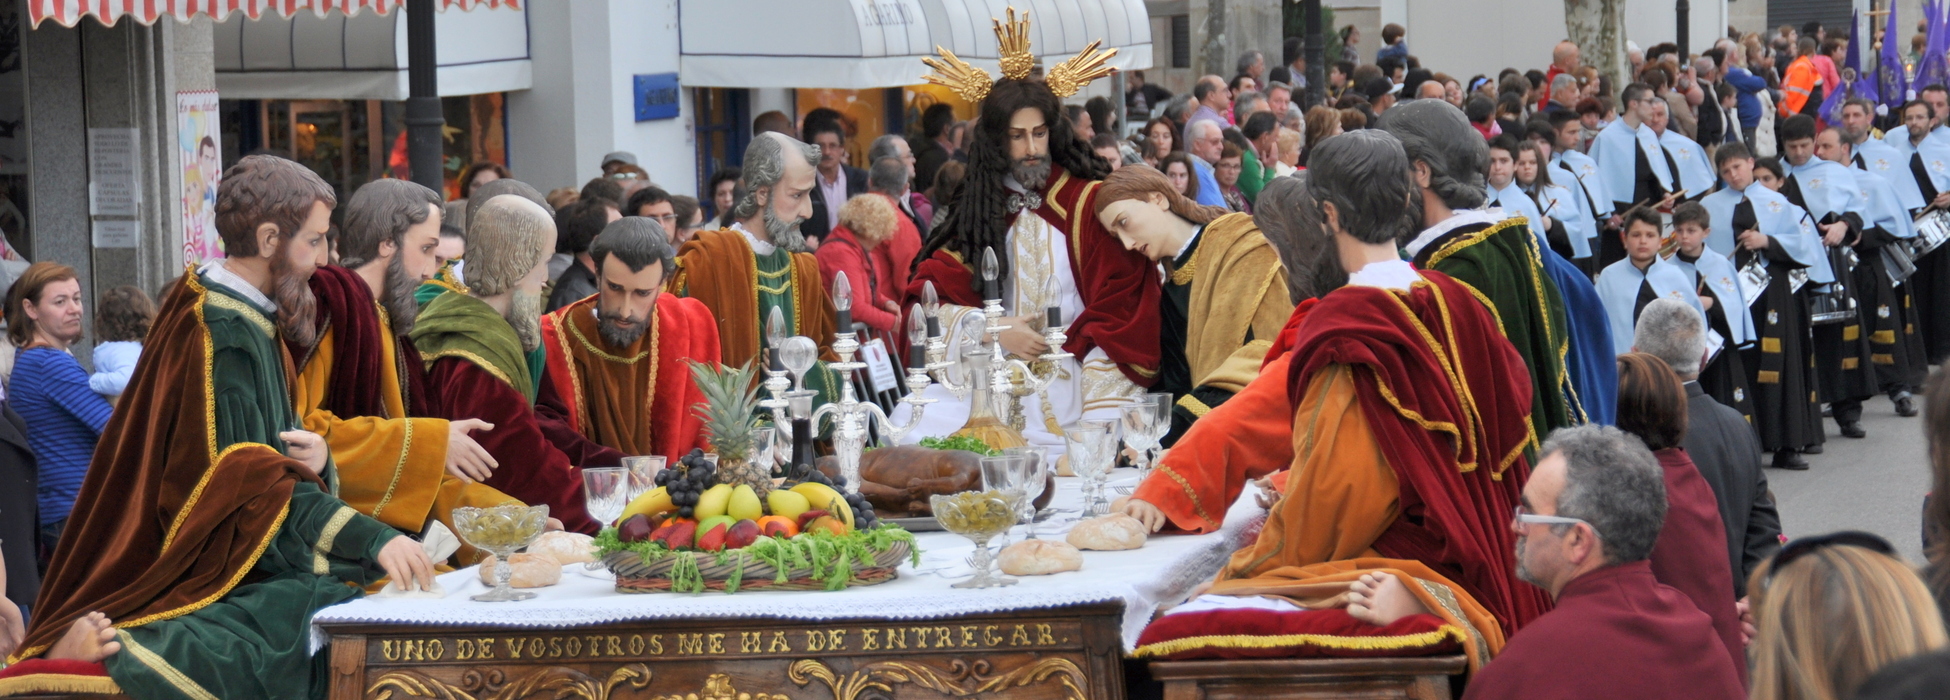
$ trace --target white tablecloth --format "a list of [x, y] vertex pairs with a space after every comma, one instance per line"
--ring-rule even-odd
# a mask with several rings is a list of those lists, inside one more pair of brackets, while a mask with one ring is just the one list
[[[1052, 575], [1018, 577], [1017, 585], [977, 590], [953, 589], [948, 585], [969, 576], [964, 561], [974, 550], [966, 538], [944, 532], [916, 533], [923, 556], [920, 567], [903, 564], [898, 578], [882, 584], [828, 592], [779, 592], [616, 594], [611, 581], [593, 577], [579, 564], [566, 567], [560, 584], [535, 590], [538, 597], [521, 602], [481, 603], [467, 599], [486, 590], [473, 567], [439, 577], [448, 595], [438, 600], [363, 598], [321, 610], [314, 618], [313, 644], [321, 649], [328, 640], [317, 623], [354, 623], [434, 625], [480, 625], [553, 629], [650, 619], [767, 617], [813, 621], [852, 618], [908, 620], [1055, 607], [1120, 600], [1124, 603], [1123, 639], [1127, 648], [1134, 648], [1140, 632], [1160, 606], [1180, 603], [1193, 587], [1209, 579], [1265, 518], [1250, 487], [1228, 513], [1223, 531], [1206, 535], [1156, 535], [1140, 549], [1116, 552], [1085, 551], [1083, 570]], [[1058, 477], [1058, 492], [1049, 507], [1065, 512], [1038, 526], [1038, 537], [1057, 540], [1074, 525], [1082, 500], [1079, 479]], [[1132, 483], [1132, 472], [1119, 469], [1112, 483]], [[1007, 537], [1010, 544], [1023, 538], [1020, 525]]]

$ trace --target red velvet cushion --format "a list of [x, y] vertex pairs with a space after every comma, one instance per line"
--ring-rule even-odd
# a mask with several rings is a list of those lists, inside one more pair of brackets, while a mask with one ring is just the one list
[[1342, 609], [1279, 612], [1251, 609], [1192, 612], [1165, 616], [1153, 621], [1142, 633], [1134, 656], [1169, 660], [1355, 657], [1410, 657], [1460, 653], [1465, 632], [1430, 614], [1408, 616], [1384, 627], [1355, 620]]
[[43, 658], [32, 658], [0, 670], [0, 696], [51, 694], [118, 694], [122, 691], [109, 676], [103, 664], [68, 660], [51, 660]]

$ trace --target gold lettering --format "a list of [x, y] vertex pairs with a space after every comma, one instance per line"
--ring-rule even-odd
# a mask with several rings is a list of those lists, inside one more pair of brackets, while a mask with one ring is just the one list
[[557, 637], [552, 637], [548, 639], [549, 652], [548, 656], [551, 658], [559, 658], [562, 654], [561, 638]]
[[586, 638], [588, 641], [588, 648], [590, 656], [602, 656], [604, 652], [602, 651], [603, 637], [599, 635], [591, 635]]
[[975, 634], [977, 628], [974, 626], [963, 626], [960, 628], [961, 634], [961, 640], [960, 645], [963, 647], [974, 647], [978, 645]]
[[544, 655], [546, 646], [544, 640], [539, 637], [531, 637], [528, 643], [528, 652], [530, 657], [535, 658], [540, 658]]
[[[654, 655], [661, 655], [665, 653], [664, 648], [661, 642], [661, 634], [651, 636], [650, 641], [651, 653]], [[638, 645], [633, 641], [633, 649]]]
[[[620, 656], [624, 653], [620, 637], [616, 635], [610, 635], [605, 638], [607, 649], [607, 653], [611, 656]], [[637, 649], [636, 653], [640, 653], [642, 644], [640, 636], [633, 636], [633, 642]]]
[[424, 642], [420, 640], [407, 640], [402, 642], [403, 651], [402, 656], [404, 660], [413, 661], [424, 661]]
[[879, 630], [873, 629], [862, 629], [862, 635], [864, 639], [863, 651], [868, 651], [879, 650], [878, 638]]
[[789, 644], [789, 641], [784, 631], [775, 631], [767, 649], [768, 652], [785, 652], [790, 653], [792, 649]]
[[891, 628], [886, 630], [887, 638], [887, 647], [890, 651], [897, 646], [901, 649], [908, 649], [907, 640], [907, 630], [903, 628]]
[[400, 660], [400, 653], [398, 641], [392, 640], [383, 640], [381, 645], [382, 651], [382, 657], [387, 661], [391, 662]]
[[725, 635], [722, 633], [713, 633], [708, 636], [708, 647], [709, 653], [716, 655], [721, 655], [727, 653], [723, 643]]
[[1003, 641], [1002, 637], [996, 633], [997, 625], [988, 625], [983, 627], [983, 641], [986, 646], [994, 647], [1000, 645]]
[[811, 652], [825, 651], [825, 637], [817, 631], [810, 630], [805, 631], [807, 650]]
[[828, 641], [827, 648], [831, 651], [837, 651], [844, 650], [846, 645], [845, 636], [845, 630], [841, 629], [828, 630]]
[[740, 653], [760, 653], [762, 649], [762, 633], [754, 631], [752, 632], [740, 632]]
[[916, 636], [916, 647], [920, 649], [925, 649], [929, 648], [927, 634], [932, 631], [931, 628], [926, 628], [918, 627], [910, 629]]
[[509, 657], [513, 659], [521, 659], [523, 651], [523, 644], [521, 640], [515, 639], [505, 639], [504, 643], [508, 651]]
[[1023, 625], [1019, 624], [1013, 626], [1013, 630], [1010, 642], [1010, 646], [1022, 646], [1031, 644], [1030, 639]]
[[465, 639], [457, 640], [457, 653], [456, 660], [472, 660], [475, 654], [475, 646], [472, 640]]
[[564, 648], [566, 654], [573, 658], [581, 655], [582, 644], [581, 638], [572, 636], [568, 638], [567, 642]]
[[486, 638], [478, 638], [476, 643], [478, 648], [478, 658], [485, 660], [494, 658], [493, 653], [493, 638], [488, 637]]
[[1052, 635], [1052, 628], [1050, 624], [1036, 624], [1037, 632], [1037, 644], [1042, 645], [1054, 645], [1056, 642]]
[[678, 638], [678, 653], [690, 655], [700, 655], [704, 653], [704, 638], [702, 634], [687, 634], [679, 633]]
[[433, 639], [426, 642], [428, 660], [433, 661], [440, 661], [444, 656], [444, 643], [438, 639]]
[[949, 627], [937, 627], [935, 630], [937, 648], [945, 648], [957, 646]]

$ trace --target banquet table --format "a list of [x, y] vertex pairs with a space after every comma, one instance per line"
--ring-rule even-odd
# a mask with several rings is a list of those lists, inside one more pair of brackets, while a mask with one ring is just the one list
[[[1084, 698], [1103, 700], [1123, 698], [1123, 658], [1156, 611], [1181, 601], [1255, 531], [1265, 516], [1250, 492], [1235, 503], [1221, 531], [1205, 535], [1155, 535], [1139, 550], [1084, 552], [1082, 570], [1045, 576], [1022, 576], [1014, 586], [972, 590], [949, 587], [968, 576], [972, 542], [948, 532], [915, 533], [922, 562], [901, 564], [899, 577], [885, 583], [829, 592], [745, 591], [732, 594], [618, 594], [605, 572], [569, 564], [558, 585], [537, 589], [533, 600], [485, 604], [468, 598], [486, 590], [473, 567], [439, 577], [447, 595], [439, 599], [364, 598], [322, 610], [313, 618], [314, 646], [329, 646], [331, 698], [622, 698], [760, 700], [791, 698], [941, 697]], [[1079, 479], [1059, 476], [1049, 519], [1037, 525], [1036, 537], [1059, 540], [1076, 523], [1083, 504]], [[1022, 541], [1026, 529], [1018, 525], [1007, 541]]]

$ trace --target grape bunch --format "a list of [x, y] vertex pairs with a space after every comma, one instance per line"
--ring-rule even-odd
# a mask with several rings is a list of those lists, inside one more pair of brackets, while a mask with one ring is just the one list
[[701, 494], [715, 483], [715, 466], [705, 459], [703, 450], [694, 448], [691, 452], [680, 458], [678, 467], [662, 470], [655, 476], [655, 483], [666, 488], [673, 504], [679, 506], [677, 516], [683, 518], [692, 518]]
[[860, 493], [846, 493], [845, 498], [853, 513], [855, 522], [855, 529], [860, 530], [869, 530], [877, 525], [878, 518], [871, 504]]

